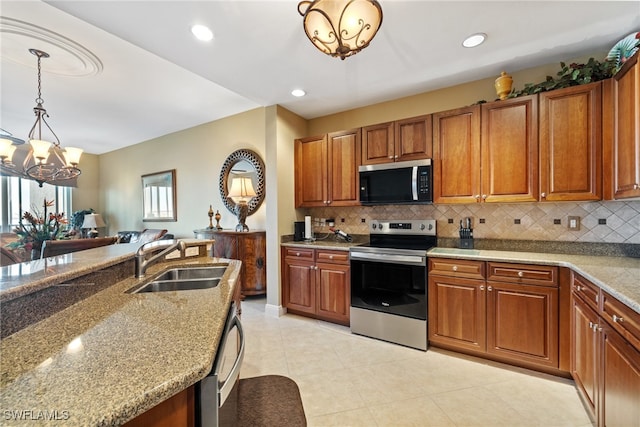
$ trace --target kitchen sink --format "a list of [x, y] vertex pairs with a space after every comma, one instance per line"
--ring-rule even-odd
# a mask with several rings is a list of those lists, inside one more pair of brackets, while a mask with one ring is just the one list
[[163, 292], [205, 289], [216, 287], [220, 283], [220, 278], [209, 278], [205, 279], [172, 280], [155, 280], [139, 288], [135, 288], [129, 291], [129, 293]]
[[174, 268], [166, 271], [154, 279], [154, 281], [177, 280], [204, 279], [213, 278], [221, 278], [225, 272], [227, 267], [226, 265], [222, 266], [203, 267], [196, 267]]
[[162, 292], [207, 289], [217, 287], [227, 268], [228, 264], [218, 264], [218, 265], [206, 267], [181, 267], [173, 268], [161, 273], [146, 284], [129, 289], [126, 293]]

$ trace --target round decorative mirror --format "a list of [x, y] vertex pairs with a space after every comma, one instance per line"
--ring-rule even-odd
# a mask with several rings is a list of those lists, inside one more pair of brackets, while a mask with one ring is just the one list
[[248, 201], [248, 215], [252, 214], [259, 208], [263, 201], [265, 196], [265, 172], [264, 164], [260, 156], [255, 151], [244, 149], [240, 149], [230, 154], [225, 161], [221, 169], [219, 181], [219, 187], [221, 198], [224, 204], [229, 211], [236, 214], [236, 202], [229, 195], [233, 178], [241, 176], [241, 177], [250, 178], [256, 195]]

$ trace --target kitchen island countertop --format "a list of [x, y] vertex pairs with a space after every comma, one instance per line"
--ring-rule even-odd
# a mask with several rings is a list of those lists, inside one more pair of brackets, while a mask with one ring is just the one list
[[170, 261], [149, 267], [148, 277], [172, 266], [193, 266], [217, 264], [229, 264], [225, 274], [217, 287], [203, 290], [131, 294], [126, 291], [141, 284], [144, 279], [137, 279], [132, 276], [0, 341], [2, 360], [0, 383], [0, 401], [4, 425], [116, 426], [124, 423], [199, 381], [210, 372], [234, 293], [241, 265], [240, 261], [203, 256]]

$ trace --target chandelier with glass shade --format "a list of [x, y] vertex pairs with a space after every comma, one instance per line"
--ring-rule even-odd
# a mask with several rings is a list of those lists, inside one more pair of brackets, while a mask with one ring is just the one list
[[[0, 135], [0, 165], [2, 174], [17, 176], [37, 181], [40, 187], [45, 183], [72, 179], [80, 175], [82, 171], [77, 167], [83, 150], [78, 148], [70, 147], [63, 148], [58, 137], [46, 120], [49, 116], [43, 105], [44, 101], [41, 95], [41, 59], [50, 57], [48, 53], [37, 49], [29, 49], [29, 52], [37, 57], [37, 92], [36, 105], [33, 109], [36, 119], [28, 135], [29, 146], [28, 152], [21, 166], [12, 161], [16, 150], [24, 141], [14, 137], [9, 132], [3, 131]], [[52, 141], [47, 141], [43, 133], [48, 131], [52, 137]]]

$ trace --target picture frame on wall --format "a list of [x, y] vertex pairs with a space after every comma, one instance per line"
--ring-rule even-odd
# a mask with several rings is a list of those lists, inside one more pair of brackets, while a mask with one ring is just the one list
[[143, 213], [143, 222], [170, 221], [177, 221], [177, 205], [176, 182], [176, 169], [142, 175]]

